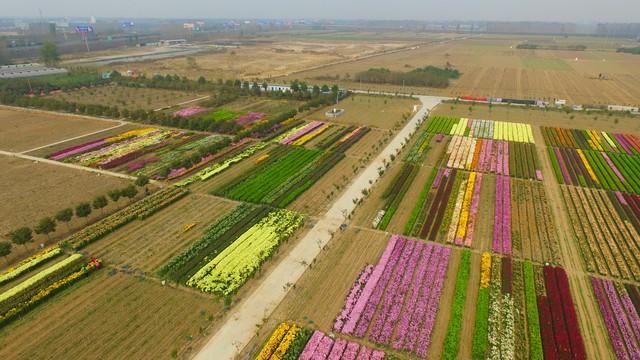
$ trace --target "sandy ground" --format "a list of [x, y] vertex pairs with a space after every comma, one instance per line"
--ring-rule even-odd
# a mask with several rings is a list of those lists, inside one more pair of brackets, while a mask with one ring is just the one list
[[15, 152], [20, 152], [66, 139], [104, 130], [119, 125], [117, 121], [92, 119], [74, 116], [24, 110], [18, 110], [14, 108], [0, 107], [0, 150]]
[[378, 178], [378, 167], [383, 166], [383, 160], [400, 151], [405, 138], [409, 138], [415, 131], [427, 112], [441, 101], [439, 98], [421, 97], [423, 107], [396, 136], [382, 152], [351, 184], [329, 210], [306, 235], [257, 287], [253, 293], [238, 304], [231, 312], [225, 323], [203, 348], [195, 359], [231, 359], [251, 341], [256, 326], [262, 324], [264, 318], [269, 316], [285, 296], [289, 289], [285, 284], [295, 284], [305, 271], [333, 236], [333, 234], [345, 219], [345, 214], [349, 214], [355, 209], [356, 199], [361, 198], [363, 189], [369, 189]]
[[[421, 87], [404, 87], [404, 92], [409, 93], [454, 96], [466, 95], [536, 99], [567, 99], [570, 103], [585, 104], [638, 104], [640, 89], [635, 85], [640, 78], [640, 58], [634, 55], [617, 53], [604, 39], [589, 39], [588, 50], [578, 52], [555, 50], [519, 50], [514, 47], [528, 37], [483, 35], [471, 38], [417, 47], [409, 51], [399, 52], [307, 71], [282, 79], [289, 80], [295, 77], [311, 80], [341, 76], [340, 80], [334, 81], [345, 87], [367, 90], [402, 91], [403, 86], [367, 84], [360, 84], [351, 80], [356, 73], [372, 68], [383, 67], [398, 71], [407, 71], [429, 65], [444, 67], [448, 64], [460, 70], [464, 74], [445, 89], [437, 89]], [[588, 39], [573, 37], [572, 41], [579, 44]], [[351, 78], [346, 78], [346, 73], [351, 74]], [[604, 79], [598, 79], [601, 73]]]

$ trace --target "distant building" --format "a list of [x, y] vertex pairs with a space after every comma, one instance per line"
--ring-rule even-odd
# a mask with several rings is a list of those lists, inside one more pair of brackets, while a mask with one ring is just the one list
[[608, 105], [607, 108], [610, 111], [614, 111], [629, 112], [636, 113], [640, 112], [640, 108], [638, 107], [627, 106], [617, 105]]
[[160, 40], [159, 42], [160, 46], [168, 46], [175, 45], [186, 44], [188, 40], [184, 39], [173, 39], [171, 40]]
[[47, 75], [64, 74], [68, 73], [67, 69], [55, 68], [47, 67], [43, 65], [34, 63], [30, 63], [28, 64], [23, 64], [0, 66], [0, 79], [15, 78], [21, 78], [43, 76]]
[[282, 85], [268, 85], [267, 87], [267, 91], [272, 92], [283, 91], [281, 92], [291, 91], [291, 87], [290, 86]]

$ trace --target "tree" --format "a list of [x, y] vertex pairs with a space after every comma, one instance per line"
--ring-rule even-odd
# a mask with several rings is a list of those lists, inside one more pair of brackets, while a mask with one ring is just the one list
[[113, 202], [117, 202], [122, 195], [120, 190], [119, 189], [116, 189], [109, 191], [107, 194], [109, 197]]
[[55, 65], [60, 61], [60, 59], [57, 47], [54, 43], [50, 42], [45, 42], [40, 50], [40, 58], [43, 63], [50, 66]]
[[[142, 187], [148, 184], [149, 182], [149, 178], [145, 175], [141, 175], [136, 179], [135, 184], [136, 186]], [[199, 158], [198, 161], [200, 160]]]
[[97, 210], [100, 209], [103, 214], [103, 208], [107, 206], [108, 205], [108, 201], [106, 197], [103, 195], [95, 197], [92, 204], [93, 208]]
[[121, 190], [121, 192], [122, 196], [126, 197], [131, 201], [136, 195], [138, 191], [136, 187], [134, 185], [130, 185]]
[[32, 231], [30, 228], [26, 227], [22, 227], [13, 231], [10, 233], [11, 241], [17, 245], [22, 245], [26, 248], [26, 243], [30, 242], [33, 240]]
[[43, 234], [47, 236], [48, 239], [50, 233], [55, 231], [56, 229], [56, 225], [55, 220], [49, 217], [44, 217], [46, 218], [42, 218], [34, 228], [34, 232], [37, 234]]
[[73, 211], [70, 207], [65, 209], [61, 210], [55, 215], [55, 220], [59, 222], [64, 222], [67, 226], [68, 229], [69, 227], [69, 223], [71, 220], [73, 216]]
[[268, 88], [268, 84], [265, 80], [262, 84], [262, 88], [266, 91]]
[[202, 85], [206, 84], [206, 79], [202, 76], [200, 76], [197, 81], [198, 83], [198, 84]]
[[76, 216], [80, 218], [85, 218], [89, 216], [91, 214], [92, 210], [90, 204], [86, 202], [83, 202], [76, 206], [75, 211]]
[[326, 84], [322, 86], [321, 90], [324, 94], [325, 93], [329, 92], [329, 88]]
[[0, 242], [0, 256], [4, 257], [6, 262], [8, 263], [8, 261], [6, 257], [11, 253], [12, 244], [10, 242], [2, 241], [4, 242]]

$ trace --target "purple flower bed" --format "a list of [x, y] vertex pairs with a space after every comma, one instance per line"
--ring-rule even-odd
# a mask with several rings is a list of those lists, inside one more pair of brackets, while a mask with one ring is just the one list
[[632, 326], [625, 315], [625, 311], [621, 303], [614, 285], [612, 281], [608, 280], [603, 280], [603, 285], [609, 300], [612, 309], [622, 335], [622, 337], [625, 342], [632, 359], [636, 359], [640, 358], [640, 346], [637, 341], [634, 340]]
[[206, 111], [206, 109], [202, 107], [198, 106], [193, 106], [195, 107], [191, 107], [183, 109], [182, 109], [173, 113], [173, 116], [187, 117], [195, 115], [202, 112]]
[[336, 339], [329, 355], [327, 358], [329, 360], [340, 360], [342, 357], [343, 353], [347, 347], [348, 341], [343, 339]]
[[[405, 349], [424, 357], [429, 346], [437, 312], [451, 249], [435, 244], [429, 244], [393, 235], [380, 261], [373, 270], [370, 278], [341, 331], [359, 337], [365, 337], [378, 344], [389, 345], [394, 349]], [[380, 356], [366, 352], [367, 358], [376, 358]], [[348, 301], [352, 298], [348, 296]]]
[[266, 115], [265, 113], [261, 112], [251, 112], [247, 114], [239, 117], [235, 121], [237, 125], [244, 126], [251, 124], [256, 121], [263, 119]]
[[100, 139], [88, 143], [82, 144], [75, 146], [50, 154], [49, 157], [50, 159], [58, 161], [67, 157], [84, 152], [98, 148], [107, 144], [107, 141], [104, 139]]
[[495, 197], [496, 195], [495, 203], [493, 235], [492, 251], [496, 253], [501, 253], [502, 251], [501, 244], [502, 246], [502, 236], [503, 232], [502, 227], [502, 218], [503, 200], [502, 202], [503, 191], [502, 187], [503, 183], [500, 176], [496, 176], [496, 188]]
[[307, 343], [305, 347], [299, 357], [299, 360], [310, 360], [316, 349], [325, 335], [320, 331], [316, 330], [311, 337]]
[[279, 143], [287, 145], [292, 143], [301, 137], [321, 126], [324, 125], [324, 122], [318, 121], [313, 121], [295, 133], [289, 136]]
[[342, 356], [342, 360], [355, 360], [357, 356], [360, 346], [358, 343], [353, 342], [349, 342]]
[[[401, 349], [409, 329], [410, 322], [420, 296], [421, 284], [426, 284], [433, 273], [433, 268], [437, 263], [431, 258], [436, 258], [440, 248], [436, 248], [431, 244], [427, 244], [424, 250], [422, 259], [419, 263], [418, 269], [415, 277], [412, 283], [410, 294], [406, 301], [405, 307], [396, 331], [395, 339], [392, 343], [392, 349]], [[425, 279], [425, 278], [428, 274], [430, 276]]]
[[399, 237], [395, 236], [392, 236], [379, 262], [375, 267], [360, 296], [357, 300], [342, 329], [342, 332], [346, 334], [352, 334], [361, 315], [367, 303], [370, 296], [383, 273], [388, 262], [389, 261], [398, 241]]
[[359, 360], [369, 360], [372, 354], [372, 352], [373, 350], [367, 347], [362, 346], [360, 349], [360, 350], [356, 359]]
[[557, 159], [564, 179], [564, 183], [570, 185], [572, 185], [571, 177], [570, 176], [567, 167], [561, 154], [560, 149], [556, 147], [554, 150]]
[[614, 351], [619, 359], [628, 359], [629, 357], [626, 351], [624, 342], [616, 324], [616, 316], [610, 307], [604, 288], [604, 280], [597, 278], [591, 278], [592, 283], [595, 294], [608, 331], [609, 335]]
[[316, 360], [322, 360], [326, 359], [331, 351], [334, 341], [329, 337], [325, 335], [324, 335], [311, 357], [311, 359]]
[[503, 238], [502, 236], [503, 244], [503, 253], [509, 255], [511, 254], [511, 224], [510, 217], [511, 213], [510, 204], [510, 182], [508, 176], [502, 176], [503, 186], [503, 193], [502, 197], [503, 203], [503, 210], [502, 212], [503, 216], [502, 220]]
[[383, 351], [379, 350], [374, 350], [370, 358], [372, 360], [383, 360], [385, 356], [385, 354]]
[[356, 304], [362, 293], [366, 284], [370, 277], [374, 269], [373, 265], [367, 265], [362, 271], [350, 290], [344, 305], [343, 309], [336, 319], [334, 323], [334, 330], [340, 333], [344, 325]]

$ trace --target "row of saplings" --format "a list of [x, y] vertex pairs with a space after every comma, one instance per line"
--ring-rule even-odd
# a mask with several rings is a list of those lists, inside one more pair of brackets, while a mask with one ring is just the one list
[[[0, 256], [5, 257], [11, 254], [13, 244], [25, 246], [34, 240], [33, 234], [44, 235], [48, 238], [50, 234], [56, 231], [57, 223], [65, 223], [69, 228], [69, 222], [73, 219], [74, 215], [78, 218], [86, 218], [91, 214], [93, 210], [103, 210], [108, 204], [110, 199], [113, 203], [117, 203], [120, 198], [128, 198], [130, 202], [138, 193], [138, 189], [132, 184], [123, 188], [111, 190], [105, 195], [96, 196], [92, 202], [83, 202], [72, 208], [66, 208], [59, 211], [52, 217], [45, 217], [38, 221], [36, 225], [31, 228], [27, 226], [21, 227], [10, 232], [9, 236], [12, 242], [6, 241], [0, 241]], [[149, 182], [148, 176], [141, 176], [136, 179], [135, 184], [140, 187], [146, 186]]]

